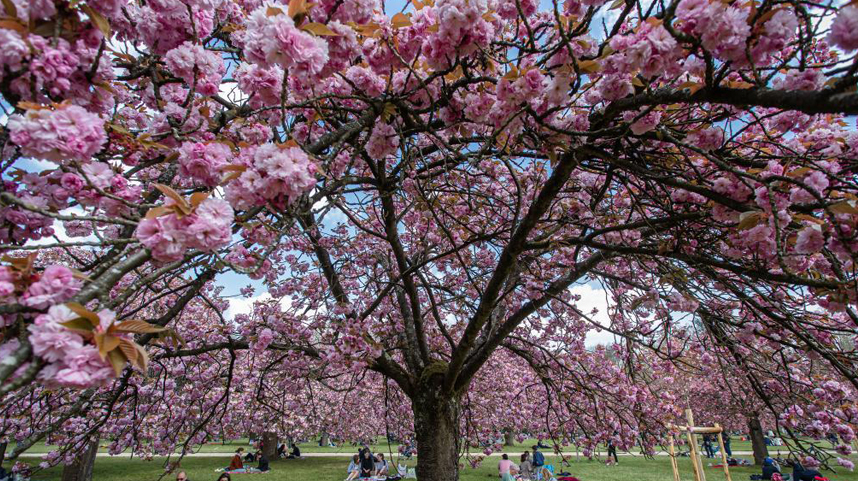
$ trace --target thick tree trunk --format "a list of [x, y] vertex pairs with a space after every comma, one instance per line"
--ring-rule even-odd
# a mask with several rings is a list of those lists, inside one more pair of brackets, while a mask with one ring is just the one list
[[330, 443], [330, 439], [328, 434], [327, 433], [323, 433], [320, 440], [320, 445], [324, 447], [328, 447]]
[[507, 432], [504, 434], [505, 440], [505, 446], [515, 446], [515, 435], [511, 432]]
[[276, 432], [267, 431], [263, 433], [262, 440], [262, 451], [265, 456], [270, 460], [277, 459], [277, 455], [278, 437]]
[[460, 406], [460, 399], [440, 395], [435, 388], [419, 389], [419, 395], [412, 399], [412, 407], [414, 414], [415, 435], [417, 444], [417, 465], [416, 469], [417, 479], [421, 481], [457, 481], [459, 477], [458, 459], [459, 455], [459, 434], [458, 417]]
[[749, 435], [752, 446], [755, 464], [762, 465], [765, 458], [768, 457], [768, 451], [764, 440], [764, 436], [761, 424], [759, 418], [756, 414], [753, 414], [748, 416], [748, 423]]
[[100, 440], [96, 439], [84, 447], [82, 452], [78, 455], [72, 463], [64, 465], [62, 476], [62, 481], [91, 481], [93, 468]]

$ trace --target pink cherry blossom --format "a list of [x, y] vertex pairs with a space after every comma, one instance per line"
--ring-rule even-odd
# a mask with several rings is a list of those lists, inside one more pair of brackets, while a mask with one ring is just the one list
[[182, 175], [190, 176], [207, 187], [213, 187], [220, 182], [221, 169], [227, 165], [232, 155], [230, 148], [222, 143], [185, 142], [179, 149], [179, 162]]
[[31, 284], [22, 299], [22, 303], [29, 306], [41, 309], [46, 308], [51, 305], [63, 302], [68, 299], [80, 289], [82, 282], [75, 277], [74, 273], [65, 266], [54, 265], [46, 268], [37, 282]]
[[392, 125], [385, 123], [379, 123], [374, 128], [367, 142], [367, 151], [372, 158], [377, 159], [381, 159], [395, 152], [399, 144], [399, 137]]
[[48, 362], [56, 362], [64, 360], [68, 351], [78, 349], [84, 345], [82, 337], [66, 328], [60, 324], [79, 317], [63, 305], [53, 305], [46, 314], [39, 315], [28, 329], [30, 333], [29, 340], [32, 345], [35, 354]]
[[85, 161], [99, 151], [106, 140], [102, 119], [98, 115], [93, 114], [78, 106], [70, 105], [53, 110], [29, 110], [23, 115], [14, 115], [9, 118], [8, 125], [11, 140], [22, 148], [24, 154], [38, 158], [50, 160], [60, 163], [69, 160]]
[[828, 38], [830, 42], [848, 52], [858, 49], [858, 7], [851, 5], [841, 9], [831, 25], [831, 29]]

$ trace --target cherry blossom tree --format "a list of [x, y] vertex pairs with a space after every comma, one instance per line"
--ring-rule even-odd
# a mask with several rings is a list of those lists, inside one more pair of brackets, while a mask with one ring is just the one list
[[[661, 428], [646, 422], [678, 407], [659, 405], [634, 374], [644, 351], [671, 361], [685, 353], [689, 325], [739, 362], [762, 352], [788, 370], [793, 362], [823, 364], [829, 378], [816, 396], [834, 402], [858, 387], [856, 340], [856, 131], [852, 114], [858, 113], [858, 6], [801, 1], [603, 0], [413, 0], [397, 7], [374, 0], [273, 1], [161, 0], [157, 2], [10, 0], [3, 3], [0, 93], [4, 110], [0, 236], [5, 250], [18, 249], [0, 268], [2, 330], [0, 396], [26, 396], [44, 389], [85, 389], [86, 396], [44, 394], [45, 407], [72, 404], [65, 422], [87, 422], [78, 404], [97, 399], [108, 415], [116, 403], [144, 402], [162, 418], [170, 391], [188, 393], [190, 423], [147, 435], [155, 451], [177, 442], [197, 443], [214, 415], [229, 417], [231, 381], [203, 393], [200, 385], [179, 390], [185, 364], [192, 362], [195, 380], [233, 375], [237, 363], [256, 373], [257, 399], [276, 411], [308, 394], [288, 390], [302, 379], [337, 390], [396, 398], [395, 417], [410, 409], [421, 480], [457, 480], [462, 434], [508, 429], [468, 398], [493, 398], [528, 410], [529, 429], [581, 437], [586, 445], [616, 436], [618, 444], [651, 446]], [[273, 299], [240, 319], [226, 320], [213, 284], [232, 271], [259, 281]], [[583, 311], [570, 287], [599, 282], [614, 302], [608, 326]], [[611, 350], [587, 351], [585, 337], [591, 328], [608, 329], [623, 341]], [[19, 252], [87, 250], [72, 261]], [[854, 404], [824, 426], [854, 423]], [[186, 348], [176, 339], [149, 346], [170, 331], [189, 338]]]

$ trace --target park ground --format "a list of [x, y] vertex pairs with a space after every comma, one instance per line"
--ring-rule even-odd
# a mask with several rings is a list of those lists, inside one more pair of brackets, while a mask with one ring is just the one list
[[[277, 460], [272, 463], [272, 472], [265, 474], [233, 475], [233, 481], [343, 481], [349, 455], [357, 450], [348, 443], [338, 447], [320, 447], [315, 441], [299, 444], [303, 453], [326, 453], [341, 456], [333, 457], [310, 457], [300, 460]], [[610, 467], [598, 460], [587, 460], [571, 451], [566, 453], [572, 467], [563, 468], [582, 481], [672, 481], [673, 477], [668, 456], [661, 456], [646, 460], [643, 456], [621, 455], [619, 465]], [[96, 461], [92, 478], [97, 481], [155, 481], [163, 472], [164, 458], [157, 457], [152, 460], [130, 459], [124, 456], [118, 457], [100, 456]], [[239, 447], [250, 447], [246, 438], [222, 443], [210, 443], [200, 448], [199, 452], [209, 456], [187, 457], [180, 463], [192, 481], [213, 481], [218, 478], [215, 469], [228, 464], [229, 454]], [[479, 468], [473, 469], [463, 460], [465, 466], [461, 473], [461, 481], [485, 481], [497, 479], [496, 465], [499, 458], [487, 458]], [[60, 481], [62, 467], [57, 467], [37, 472], [32, 481]], [[733, 481], [744, 481], [759, 471], [759, 467], [730, 468]], [[372, 446], [373, 452], [382, 452], [396, 460], [398, 444], [389, 445], [381, 438]], [[724, 479], [723, 470], [707, 466], [717, 464], [717, 460], [703, 459], [708, 481]], [[858, 474], [839, 469], [836, 473], [827, 473], [832, 481], [858, 481]], [[537, 441], [528, 440], [523, 443], [503, 449], [514, 459]], [[694, 479], [689, 458], [678, 458], [683, 481]], [[751, 451], [750, 444], [736, 439], [731, 445], [735, 452]], [[27, 452], [33, 454], [48, 452], [52, 448], [44, 445], [35, 445]], [[27, 456], [21, 460], [34, 465], [38, 464], [39, 458]], [[548, 462], [558, 466], [558, 457], [547, 456]], [[778, 455], [777, 447], [770, 447], [771, 456]], [[166, 481], [176, 479], [173, 474], [162, 478]], [[403, 463], [413, 467], [417, 461], [411, 460]], [[751, 455], [740, 455], [746, 459], [752, 459]], [[853, 460], [858, 465], [858, 457], [853, 456]], [[482, 454], [478, 450], [474, 455]]]
[[[663, 457], [648, 460], [641, 457], [621, 457], [619, 465], [609, 467], [598, 461], [573, 461], [567, 470], [582, 481], [669, 481], [673, 479], [669, 458]], [[341, 481], [346, 477], [347, 458], [314, 457], [301, 460], [279, 460], [272, 463], [272, 471], [266, 474], [233, 475], [233, 481]], [[162, 472], [162, 462], [157, 458], [153, 461], [134, 460], [113, 458], [97, 458], [92, 478], [97, 481], [139, 481], [156, 480]], [[216, 481], [217, 475], [213, 469], [227, 463], [228, 458], [195, 457], [182, 460], [182, 469], [186, 471], [191, 481]], [[476, 470], [466, 466], [461, 473], [460, 481], [485, 481], [497, 479], [496, 458], [491, 458]], [[748, 480], [750, 474], [759, 473], [759, 467], [731, 468], [732, 479], [736, 481]], [[61, 477], [61, 467], [43, 471], [33, 477], [33, 481], [59, 481]], [[694, 479], [689, 458], [680, 458], [679, 463], [683, 481]], [[833, 481], [858, 481], [858, 473], [839, 472], [828, 476]], [[724, 479], [723, 470], [706, 466], [705, 471], [709, 481]], [[172, 481], [176, 475], [170, 475], [163, 479]], [[547, 461], [556, 463], [552, 456]], [[415, 465], [413, 460], [408, 465]]]

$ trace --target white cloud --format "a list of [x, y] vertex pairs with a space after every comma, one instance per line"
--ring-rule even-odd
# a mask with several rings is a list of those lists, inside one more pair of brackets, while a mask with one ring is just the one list
[[[572, 287], [569, 291], [574, 295], [580, 296], [580, 300], [575, 302], [575, 306], [592, 320], [601, 326], [610, 327], [610, 319], [608, 315], [608, 310], [613, 305], [609, 303], [609, 299], [605, 290], [592, 284], [585, 284]], [[586, 335], [585, 342], [586, 347], [593, 347], [600, 344], [611, 344], [615, 342], [615, 336], [609, 332], [604, 330], [597, 332], [595, 327]], [[596, 308], [596, 314], [591, 313]]]
[[250, 298], [247, 298], [242, 296], [231, 298], [229, 300], [229, 307], [223, 316], [228, 320], [233, 320], [237, 314], [249, 314], [252, 310], [253, 305], [257, 302], [269, 300], [273, 297], [267, 292], [261, 294]]

